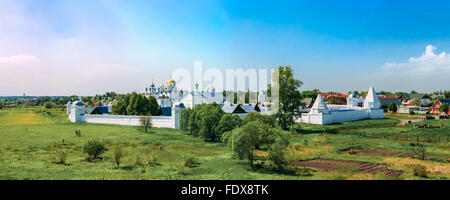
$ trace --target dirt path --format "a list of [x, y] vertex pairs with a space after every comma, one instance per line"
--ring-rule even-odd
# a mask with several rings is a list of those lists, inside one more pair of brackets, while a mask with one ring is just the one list
[[315, 160], [304, 161], [300, 161], [292, 163], [293, 166], [308, 167], [317, 168], [327, 170], [333, 170], [338, 169], [344, 167], [350, 167], [357, 168], [356, 172], [374, 173], [380, 172], [386, 175], [390, 176], [394, 176], [396, 177], [401, 175], [403, 173], [400, 171], [396, 171], [387, 169], [387, 167], [388, 166], [379, 164], [363, 162], [353, 161], [336, 160], [324, 159], [313, 159]]
[[[419, 155], [411, 153], [403, 152], [397, 152], [382, 150], [356, 150], [350, 149], [348, 152], [351, 154], [369, 154], [367, 155], [376, 154], [380, 154], [394, 156], [403, 156], [416, 158], [420, 156]], [[425, 157], [427, 158], [425, 159], [440, 158], [448, 159], [449, 158], [445, 156], [435, 155], [430, 155]]]

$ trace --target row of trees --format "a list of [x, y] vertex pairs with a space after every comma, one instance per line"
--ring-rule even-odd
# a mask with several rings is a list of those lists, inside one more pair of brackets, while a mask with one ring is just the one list
[[153, 96], [145, 97], [144, 95], [133, 92], [133, 93], [122, 96], [120, 100], [117, 101], [115, 105], [113, 105], [112, 110], [112, 114], [121, 115], [157, 115], [159, 110], [158, 104], [156, 100]]

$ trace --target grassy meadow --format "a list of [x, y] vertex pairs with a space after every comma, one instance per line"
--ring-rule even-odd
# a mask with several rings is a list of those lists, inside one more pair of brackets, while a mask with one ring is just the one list
[[[318, 125], [298, 124], [291, 136], [289, 148], [286, 152], [290, 162], [312, 160], [317, 158], [368, 162], [387, 165], [389, 169], [404, 172], [401, 176], [393, 177], [378, 173], [355, 172], [353, 168], [347, 167], [331, 170], [308, 168], [309, 173], [284, 173], [261, 169], [251, 169], [247, 160], [237, 160], [222, 143], [208, 142], [202, 139], [188, 135], [182, 131], [163, 128], [151, 128], [149, 133], [144, 133], [141, 127], [114, 125], [79, 123], [70, 123], [64, 110], [44, 110], [40, 108], [24, 108], [20, 109], [0, 109], [0, 179], [35, 179], [92, 179], [96, 180], [111, 179], [117, 180], [166, 179], [276, 179], [347, 179], [450, 179], [450, 165], [448, 161], [450, 154], [448, 138], [450, 131], [450, 120], [432, 120], [424, 122], [417, 122], [416, 126], [425, 123], [442, 126], [442, 128], [424, 129], [412, 125], [400, 126], [400, 119], [412, 119], [418, 116], [387, 114], [385, 119], [353, 121], [323, 126]], [[427, 155], [430, 159], [423, 160], [410, 156], [400, 155], [349, 153], [349, 149], [377, 150], [397, 152], [413, 153], [418, 135], [419, 141], [424, 143]], [[105, 143], [108, 151], [101, 155], [102, 159], [88, 162], [81, 150], [86, 141], [96, 139]], [[126, 155], [119, 170], [112, 161], [112, 147], [116, 144], [121, 144]], [[425, 166], [427, 173], [426, 177], [416, 176], [412, 167], [417, 165]], [[146, 160], [157, 159], [153, 164], [143, 167], [136, 165], [137, 156]], [[66, 164], [56, 163], [59, 150], [67, 152]], [[184, 158], [187, 156], [195, 157], [195, 164], [189, 167], [184, 166]], [[256, 155], [262, 158], [267, 156], [266, 151], [258, 151]], [[75, 136], [75, 130], [81, 130], [81, 137]], [[304, 171], [305, 167], [297, 170]]]

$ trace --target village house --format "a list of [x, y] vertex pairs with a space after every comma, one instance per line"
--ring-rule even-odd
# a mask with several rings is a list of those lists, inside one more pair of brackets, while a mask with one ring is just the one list
[[433, 114], [434, 113], [442, 113], [439, 110], [440, 105], [444, 103], [446, 103], [450, 105], [450, 99], [437, 99], [435, 103], [433, 104], [431, 108]]
[[402, 105], [409, 106], [413, 106], [410, 102], [411, 99], [418, 99], [420, 102], [419, 106], [422, 107], [429, 107], [430, 105], [430, 100], [431, 98], [426, 94], [416, 93], [418, 94], [403, 94], [398, 97]]

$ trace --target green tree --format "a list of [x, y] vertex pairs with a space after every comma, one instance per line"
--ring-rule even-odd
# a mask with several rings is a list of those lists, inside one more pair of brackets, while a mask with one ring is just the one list
[[333, 97], [329, 99], [328, 102], [330, 104], [335, 105], [339, 105], [342, 103], [335, 98]]
[[215, 104], [205, 104], [205, 106], [201, 107], [199, 112], [197, 116], [198, 121], [197, 122], [198, 128], [199, 126], [199, 133], [206, 141], [206, 139], [213, 140], [217, 139], [220, 137], [221, 133], [216, 132], [216, 128], [218, 125], [224, 113], [220, 106], [219, 105], [214, 103]]
[[299, 90], [303, 83], [295, 78], [292, 70], [290, 66], [280, 66], [278, 69], [278, 74], [276, 72], [275, 75], [278, 75], [279, 84], [279, 109], [275, 115], [277, 119], [280, 126], [285, 130], [289, 129], [294, 122], [294, 117], [300, 116], [299, 108], [301, 105], [302, 96]]
[[242, 121], [238, 115], [226, 114], [224, 114], [220, 120], [219, 124], [218, 125], [215, 129], [215, 132], [219, 135], [221, 136], [223, 133], [231, 131], [235, 128], [240, 126], [242, 122]]
[[99, 158], [97, 157], [106, 151], [106, 149], [105, 144], [94, 139], [95, 140], [88, 141], [83, 147], [83, 152], [87, 154], [88, 155], [88, 159], [94, 159]]
[[254, 153], [256, 149], [263, 145], [271, 145], [279, 138], [285, 137], [284, 134], [281, 130], [273, 128], [269, 125], [265, 124], [260, 121], [253, 121], [241, 126], [236, 128], [230, 132], [226, 132], [222, 141], [227, 143], [233, 152], [237, 155], [239, 159], [247, 158], [252, 167], [255, 159]]
[[409, 100], [409, 103], [415, 106], [419, 106], [420, 104], [420, 100], [416, 98], [413, 98]]
[[439, 111], [444, 113], [448, 114], [449, 110], [449, 104], [447, 103], [442, 103], [439, 107]]
[[147, 129], [151, 127], [152, 127], [152, 120], [151, 116], [140, 116], [139, 118], [139, 122], [142, 127], [144, 127], [144, 132], [147, 133]]
[[397, 111], [397, 105], [393, 102], [391, 102], [388, 106], [388, 110], [394, 113], [398, 112]]
[[192, 109], [188, 108], [181, 110], [180, 125], [180, 129], [187, 131], [189, 131], [189, 122], [190, 116], [192, 112]]
[[51, 109], [55, 107], [55, 104], [51, 102], [46, 102], [45, 101], [44, 106], [46, 109]]

